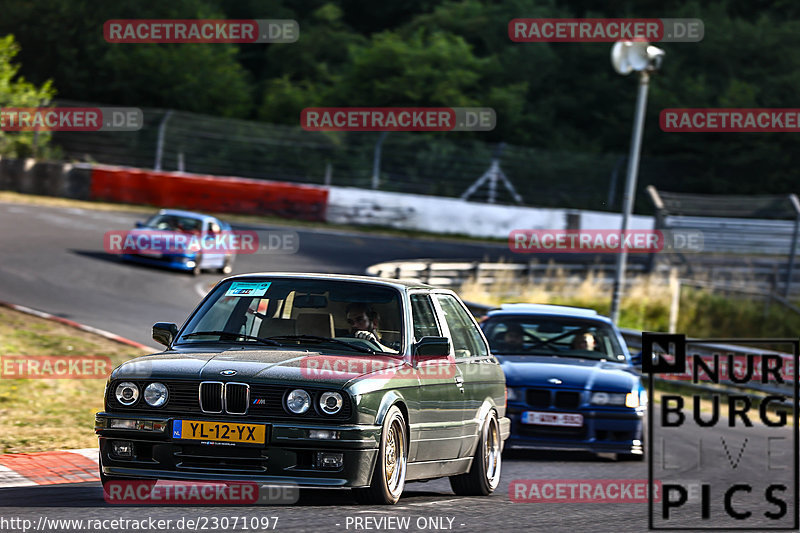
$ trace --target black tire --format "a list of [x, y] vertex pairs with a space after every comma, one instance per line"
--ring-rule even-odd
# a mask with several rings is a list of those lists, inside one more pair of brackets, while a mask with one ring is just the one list
[[202, 259], [202, 255], [198, 253], [195, 258], [195, 265], [192, 271], [191, 270], [192, 275], [197, 276], [199, 276], [202, 272], [201, 263]]
[[381, 434], [381, 440], [370, 486], [366, 488], [356, 488], [352, 490], [355, 500], [361, 504], [386, 505], [396, 504], [400, 497], [404, 488], [407, 465], [407, 437], [406, 422], [401, 411], [397, 406], [392, 406], [388, 412], [385, 418]]
[[487, 417], [481, 429], [481, 436], [469, 472], [459, 475], [449, 477], [450, 485], [455, 494], [461, 496], [485, 496], [491, 494], [499, 485], [502, 460], [502, 443], [499, 424], [496, 413], [493, 409]]

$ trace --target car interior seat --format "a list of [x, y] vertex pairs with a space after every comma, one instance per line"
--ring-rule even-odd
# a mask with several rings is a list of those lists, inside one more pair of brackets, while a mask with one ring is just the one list
[[334, 338], [335, 337], [334, 320], [332, 314], [328, 313], [301, 313], [297, 315], [296, 324], [296, 328], [297, 334], [302, 334]]

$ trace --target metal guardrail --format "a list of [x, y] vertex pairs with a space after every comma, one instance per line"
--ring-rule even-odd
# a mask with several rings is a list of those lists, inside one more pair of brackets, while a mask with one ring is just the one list
[[[437, 261], [430, 258], [404, 261], [393, 261], [376, 264], [367, 268], [367, 274], [380, 277], [399, 279], [415, 279], [434, 286], [457, 289], [468, 281], [488, 285], [501, 281], [512, 281], [522, 283], [544, 283], [582, 280], [591, 272], [598, 284], [609, 286], [613, 283], [615, 264], [611, 263], [570, 262], [566, 263], [540, 263], [533, 261], [525, 263], [497, 263], [474, 261]], [[750, 293], [757, 296], [771, 297], [783, 281], [774, 263], [764, 263], [732, 265], [709, 263], [701, 268], [693, 267], [701, 277], [715, 280], [709, 288], [725, 292]], [[627, 269], [629, 273], [643, 274], [648, 270], [645, 264], [629, 263]], [[666, 274], [674, 266], [664, 263], [655, 264], [653, 272]], [[704, 280], [687, 279], [682, 281], [685, 285], [709, 284]], [[792, 286], [792, 296], [800, 295], [800, 278]], [[691, 277], [692, 271], [681, 274]], [[625, 282], [630, 283], [634, 280], [629, 277]]]
[[[399, 279], [416, 279], [431, 285], [456, 289], [468, 281], [476, 281], [481, 284], [490, 284], [503, 280], [526, 282], [556, 280], [573, 277], [585, 277], [589, 271], [594, 272], [599, 282], [612, 283], [615, 266], [613, 263], [571, 263], [543, 264], [535, 262], [521, 263], [502, 263], [455, 261], [450, 262], [422, 259], [411, 261], [400, 261], [380, 263], [367, 268], [367, 274], [380, 277]], [[628, 264], [628, 271], [644, 273], [646, 265], [639, 264]], [[664, 266], [658, 270], [667, 270]]]

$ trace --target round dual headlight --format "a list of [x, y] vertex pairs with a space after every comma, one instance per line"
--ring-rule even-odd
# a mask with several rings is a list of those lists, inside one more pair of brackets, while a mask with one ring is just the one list
[[320, 397], [319, 405], [321, 410], [326, 414], [332, 415], [337, 413], [342, 409], [343, 399], [341, 394], [337, 392], [325, 392]]
[[305, 390], [299, 389], [295, 389], [289, 393], [286, 399], [286, 406], [289, 411], [295, 414], [302, 414], [308, 411], [312, 402], [309, 394]]
[[115, 391], [115, 395], [117, 400], [120, 404], [128, 406], [136, 403], [139, 397], [139, 390], [136, 384], [131, 382], [123, 382], [118, 384]]
[[156, 382], [148, 384], [144, 391], [144, 398], [146, 403], [152, 407], [160, 407], [164, 405], [168, 398], [168, 389], [163, 383]]

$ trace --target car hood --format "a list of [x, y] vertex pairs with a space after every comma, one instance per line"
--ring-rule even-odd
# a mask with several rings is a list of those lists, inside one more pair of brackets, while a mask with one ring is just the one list
[[[561, 358], [549, 356], [529, 356], [497, 356], [505, 373], [508, 387], [537, 386], [548, 388], [556, 386], [566, 389], [599, 390], [610, 392], [629, 392], [639, 387], [640, 379], [629, 367], [615, 363], [574, 358]], [[551, 379], [561, 380], [560, 384], [550, 382]]]
[[402, 367], [404, 360], [399, 357], [363, 354], [332, 354], [313, 351], [277, 349], [256, 350], [249, 348], [236, 348], [219, 351], [170, 351], [134, 359], [123, 364], [113, 371], [110, 379], [186, 379], [275, 383], [301, 383], [306, 385], [315, 383], [342, 386], [355, 379], [366, 378]]

